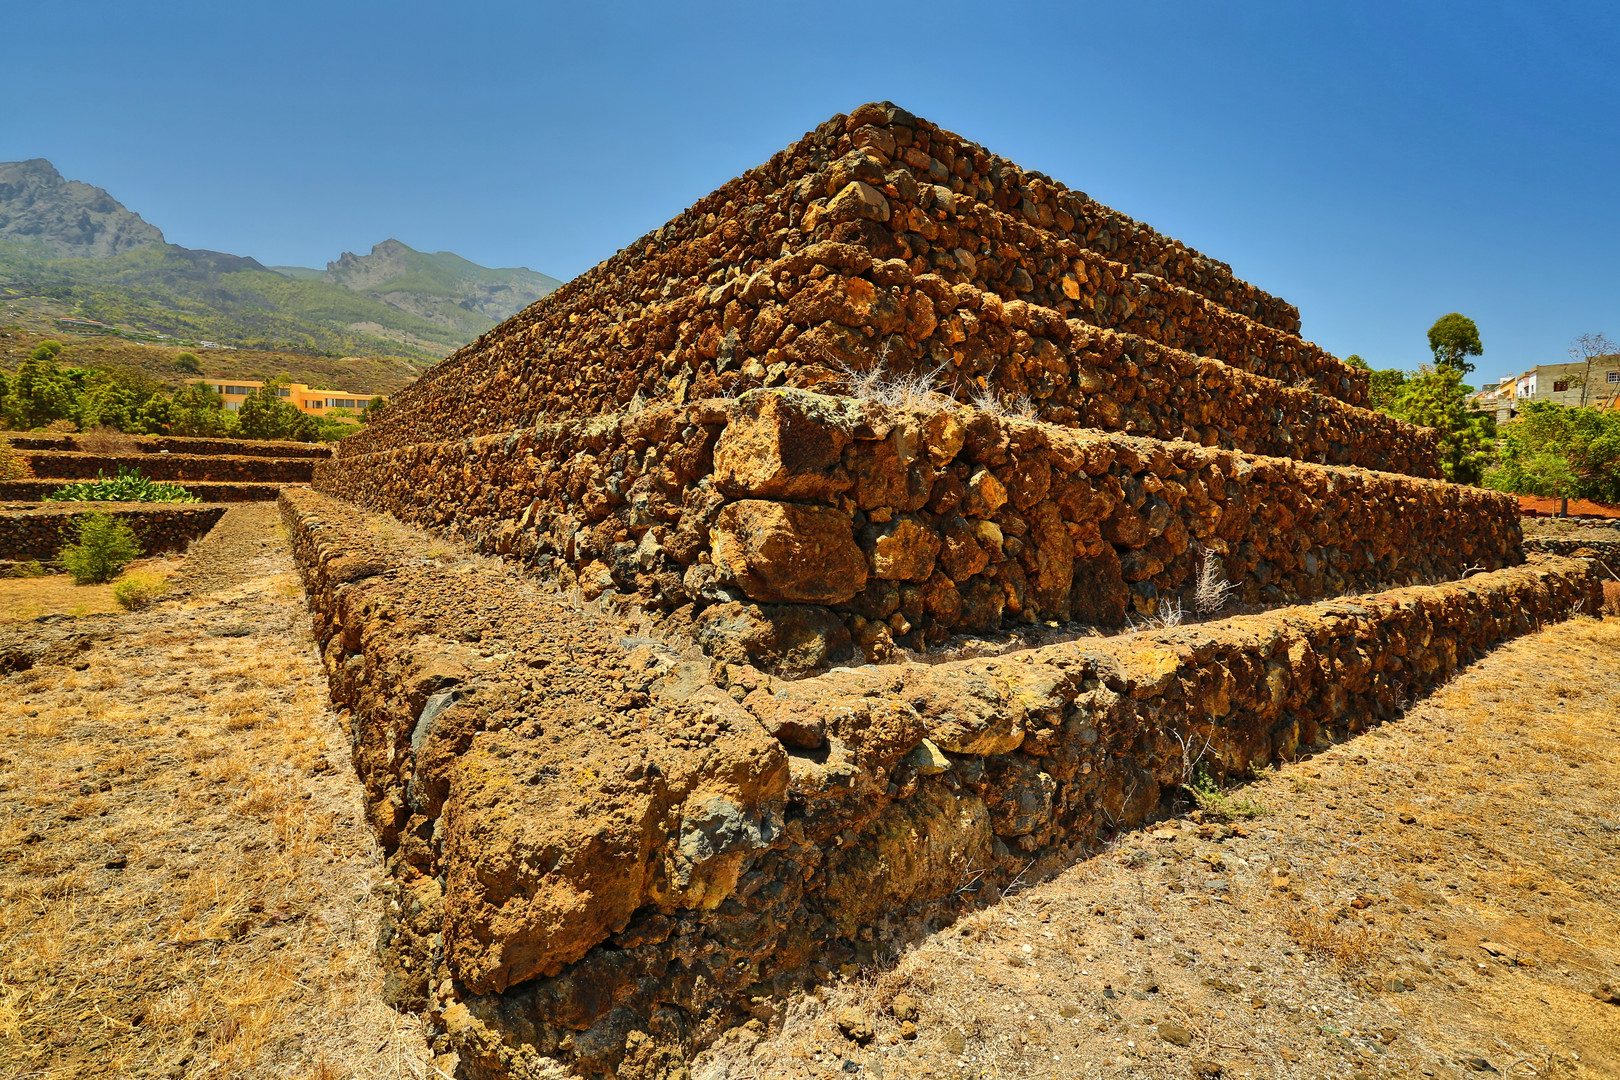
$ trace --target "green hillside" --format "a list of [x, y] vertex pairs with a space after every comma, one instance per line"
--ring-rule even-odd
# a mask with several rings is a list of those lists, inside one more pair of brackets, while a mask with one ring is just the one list
[[77, 316], [139, 330], [253, 348], [291, 348], [342, 354], [392, 354], [426, 358], [443, 356], [495, 323], [487, 321], [470, 334], [460, 327], [452, 329], [325, 281], [298, 281], [263, 267], [254, 260], [166, 245], [137, 248], [111, 258], [53, 258], [28, 245], [0, 240], [0, 296], [42, 296], [69, 303]]
[[250, 258], [167, 244], [158, 230], [98, 188], [63, 178], [46, 159], [0, 164], [0, 299], [19, 309], [93, 320], [124, 330], [261, 350], [291, 350], [313, 354], [392, 356], [431, 362], [456, 349], [560, 285], [556, 279], [523, 268], [487, 269], [448, 252], [421, 253], [393, 239], [375, 246], [369, 255], [344, 254], [323, 271], [299, 267], [267, 267]]

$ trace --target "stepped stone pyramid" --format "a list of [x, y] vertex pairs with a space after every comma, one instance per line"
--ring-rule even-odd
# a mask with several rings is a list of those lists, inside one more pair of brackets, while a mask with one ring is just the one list
[[[841, 115], [436, 366], [315, 472], [316, 492], [283, 494], [337, 701], [354, 711], [356, 759], [402, 900], [384, 935], [396, 1001], [425, 1010], [466, 1076], [530, 1075], [546, 1055], [592, 1075], [678, 1057], [748, 1016], [767, 1020], [795, 989], [946, 921], [972, 901], [963, 880], [1003, 883], [1063, 866], [1098, 837], [1143, 821], [1185, 777], [1180, 747], [1201, 739], [1211, 770], [1233, 776], [1388, 719], [1483, 648], [1591, 600], [1595, 583], [1585, 562], [1555, 558], [1525, 566], [1515, 499], [1442, 481], [1433, 434], [1366, 409], [1366, 375], [1300, 338], [1296, 309], [1234, 277], [1229, 267], [886, 102]], [[400, 556], [352, 520], [357, 508], [449, 534], [575, 596], [576, 610], [482, 570], [457, 576]], [[1145, 633], [1114, 632], [1193, 604], [1202, 573], [1229, 583], [1235, 618]], [[566, 647], [534, 637], [561, 610], [578, 630]]]

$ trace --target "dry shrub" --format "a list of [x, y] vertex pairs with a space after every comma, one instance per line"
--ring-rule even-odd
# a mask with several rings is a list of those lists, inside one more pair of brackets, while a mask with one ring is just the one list
[[168, 589], [168, 581], [160, 575], [135, 572], [127, 572], [114, 584], [113, 591], [114, 598], [118, 605], [128, 611], [136, 611], [148, 606], [162, 595]]
[[1620, 615], [1620, 581], [1611, 580], [1603, 582], [1603, 602], [1602, 613], [1606, 615]]
[[8, 480], [23, 479], [31, 476], [31, 469], [26, 458], [16, 450], [8, 439], [0, 438], [0, 480]]
[[126, 456], [142, 453], [136, 438], [117, 429], [102, 424], [77, 434], [72, 443], [78, 451], [104, 456]]
[[1285, 912], [1281, 919], [1283, 930], [1308, 954], [1330, 961], [1341, 971], [1347, 972], [1365, 964], [1377, 954], [1381, 946], [1379, 935], [1364, 927], [1358, 926], [1345, 931], [1336, 930], [1330, 917], [1316, 910], [1306, 911], [1292, 909]]

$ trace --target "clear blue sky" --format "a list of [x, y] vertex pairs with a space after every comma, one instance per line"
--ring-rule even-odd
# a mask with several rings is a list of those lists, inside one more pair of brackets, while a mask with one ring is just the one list
[[486, 265], [524, 265], [564, 278], [584, 270], [825, 119], [866, 100], [889, 99], [1028, 167], [1039, 169], [1233, 266], [1239, 275], [1301, 307], [1306, 335], [1340, 355], [1358, 351], [1376, 366], [1414, 366], [1426, 357], [1425, 329], [1453, 309], [1477, 319], [1487, 350], [1475, 380], [1562, 358], [1571, 337], [1588, 331], [1620, 337], [1620, 10], [1611, 3], [1273, 4], [1239, 2], [816, 4], [434, 3], [58, 3], [11, 3], [4, 18], [12, 59], [0, 72], [0, 161], [47, 156], [68, 176], [105, 187], [180, 244], [252, 255], [266, 263], [316, 265], [392, 236], [423, 250], [449, 249]]

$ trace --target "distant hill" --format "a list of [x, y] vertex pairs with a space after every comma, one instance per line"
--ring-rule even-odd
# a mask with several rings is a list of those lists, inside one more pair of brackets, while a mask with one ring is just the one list
[[268, 267], [249, 257], [186, 248], [166, 243], [161, 232], [99, 188], [66, 179], [45, 159], [0, 164], [0, 299], [30, 310], [66, 310], [75, 316], [151, 334], [265, 350], [293, 350], [325, 354], [401, 356], [419, 363], [435, 361], [559, 286], [558, 280], [528, 269], [487, 269], [447, 252], [425, 254], [390, 239], [362, 257], [346, 252], [323, 271], [297, 267]]
[[297, 267], [270, 268], [298, 280], [318, 280], [336, 285], [423, 318], [437, 326], [466, 335], [469, 340], [562, 285], [559, 280], [525, 268], [485, 268], [449, 252], [423, 253], [391, 238], [376, 246], [364, 257], [346, 251], [323, 272]]

